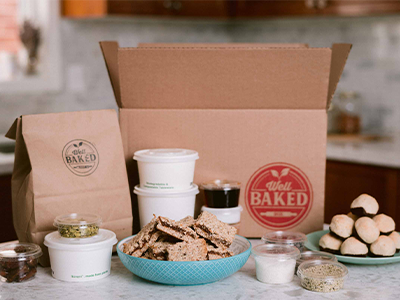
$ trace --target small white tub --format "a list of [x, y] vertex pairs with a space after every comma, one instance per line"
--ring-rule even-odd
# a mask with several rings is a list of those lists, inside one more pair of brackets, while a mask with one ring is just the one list
[[241, 213], [243, 210], [242, 206], [238, 205], [240, 206], [229, 208], [212, 208], [204, 206], [202, 206], [201, 211], [205, 211], [209, 212], [213, 214], [217, 217], [217, 219], [223, 222], [231, 225], [234, 224], [239, 223], [241, 218]]
[[53, 277], [59, 280], [71, 282], [78, 282], [98, 280], [108, 276], [110, 274], [112, 249], [117, 242], [116, 236], [114, 232], [104, 229], [100, 229], [98, 234], [92, 237], [80, 239], [74, 238], [65, 238], [60, 235], [58, 231], [53, 232], [45, 236], [44, 245], [48, 247], [49, 251], [51, 267]]
[[193, 182], [195, 166], [195, 162], [199, 157], [197, 151], [182, 149], [149, 149], [135, 152], [133, 159], [138, 162], [138, 166], [140, 183], [140, 187], [155, 190], [185, 190], [190, 189]]
[[142, 227], [151, 221], [153, 215], [166, 217], [177, 221], [187, 216], [194, 216], [194, 213], [196, 196], [199, 192], [198, 185], [193, 184], [190, 189], [179, 191], [174, 191], [152, 190], [144, 189], [138, 186], [135, 187], [134, 192], [138, 197], [138, 202], [140, 221], [140, 226]]

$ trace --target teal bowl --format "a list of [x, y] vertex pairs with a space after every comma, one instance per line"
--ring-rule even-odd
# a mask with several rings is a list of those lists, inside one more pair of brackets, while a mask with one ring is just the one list
[[117, 252], [120, 259], [126, 268], [134, 274], [147, 280], [159, 283], [171, 285], [194, 285], [205, 284], [215, 282], [230, 276], [242, 268], [248, 259], [251, 251], [251, 243], [245, 238], [236, 234], [235, 239], [230, 248], [233, 252], [235, 256], [220, 259], [204, 261], [182, 262], [153, 260], [135, 257], [123, 253], [123, 244], [129, 241], [133, 236], [124, 239], [119, 242], [117, 246]]

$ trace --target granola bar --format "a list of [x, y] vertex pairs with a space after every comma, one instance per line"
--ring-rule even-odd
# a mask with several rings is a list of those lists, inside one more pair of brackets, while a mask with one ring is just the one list
[[216, 216], [206, 211], [203, 211], [195, 223], [194, 228], [197, 234], [202, 237], [208, 240], [218, 247], [223, 249], [227, 249], [232, 243], [235, 237], [237, 229], [223, 222], [218, 220]]
[[167, 248], [167, 253], [168, 261], [198, 261], [207, 260], [207, 250], [206, 241], [203, 239], [198, 239], [188, 242], [180, 242]]
[[159, 216], [157, 220], [158, 220], [158, 223], [156, 227], [159, 230], [180, 240], [182, 240], [188, 242], [193, 240], [197, 238], [197, 235], [194, 230], [193, 230], [187, 226], [183, 223], [174, 221], [164, 217]]

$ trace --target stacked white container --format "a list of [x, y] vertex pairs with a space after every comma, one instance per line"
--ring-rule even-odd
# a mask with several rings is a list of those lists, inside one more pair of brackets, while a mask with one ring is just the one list
[[133, 159], [138, 162], [139, 176], [140, 184], [135, 187], [134, 192], [138, 197], [139, 214], [141, 228], [153, 219], [153, 214], [157, 216], [161, 215], [176, 220], [181, 219], [189, 215], [194, 217], [194, 213], [196, 194], [199, 193], [198, 186], [193, 183], [195, 166], [195, 162], [199, 157], [197, 151], [182, 149], [148, 149], [135, 152]]

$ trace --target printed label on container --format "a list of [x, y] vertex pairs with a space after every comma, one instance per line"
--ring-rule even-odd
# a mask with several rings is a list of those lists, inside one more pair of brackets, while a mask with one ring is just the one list
[[157, 183], [149, 182], [147, 181], [144, 185], [144, 187], [151, 189], [174, 189], [174, 187], [173, 186], [169, 186], [168, 183]]
[[279, 230], [284, 230], [294, 227], [303, 221], [306, 217], [311, 209], [313, 201], [313, 195], [312, 186], [307, 176], [298, 168], [293, 165], [285, 163], [272, 163], [262, 167], [253, 174], [247, 184], [245, 194], [245, 203], [248, 211], [252, 218], [260, 225], [268, 229]]
[[71, 278], [75, 279], [92, 278], [106, 275], [107, 273], [108, 275], [108, 270], [104, 270], [106, 271], [91, 274], [83, 275], [71, 275]]
[[91, 174], [96, 170], [99, 163], [99, 155], [97, 150], [93, 144], [85, 140], [80, 139], [76, 139], [71, 141], [65, 145], [62, 152], [63, 160], [65, 164], [70, 171], [76, 175], [81, 176], [87, 176]]

